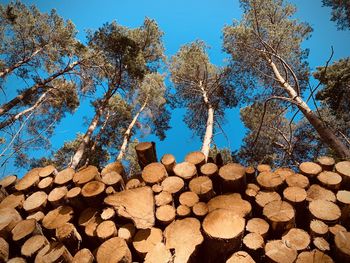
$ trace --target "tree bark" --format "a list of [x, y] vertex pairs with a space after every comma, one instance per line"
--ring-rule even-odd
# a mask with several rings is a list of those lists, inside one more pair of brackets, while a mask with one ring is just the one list
[[58, 77], [70, 71], [75, 67], [81, 63], [80, 61], [75, 61], [66, 67], [40, 82], [25, 90], [14, 98], [0, 107], [0, 116], [4, 115], [6, 113], [14, 107], [18, 105], [21, 101], [27, 98], [38, 91], [39, 88], [43, 87]]
[[131, 137], [131, 132], [133, 128], [136, 123], [139, 116], [142, 112], [146, 106], [148, 102], [148, 97], [147, 97], [144, 103], [134, 117], [132, 121], [129, 125], [125, 133], [124, 134], [123, 142], [118, 155], [116, 159], [116, 161], [121, 161], [123, 158], [125, 154], [127, 147], [128, 144]]
[[83, 139], [73, 157], [71, 163], [69, 167], [73, 169], [76, 169], [80, 162], [82, 158], [87, 146], [90, 141], [91, 137], [97, 126], [103, 111], [103, 106], [100, 106], [97, 110], [95, 115], [90, 124], [83, 138]]
[[28, 62], [39, 53], [43, 50], [43, 47], [39, 47], [41, 48], [36, 49], [31, 55], [25, 58], [24, 59], [17, 62], [11, 66], [0, 71], [0, 78], [4, 78], [10, 73], [24, 64]]
[[206, 129], [201, 150], [205, 156], [205, 160], [207, 161], [209, 153], [211, 143], [213, 135], [214, 115], [214, 109], [210, 103], [209, 100], [207, 93], [204, 88], [202, 84], [202, 82], [201, 81], [199, 85], [202, 92], [202, 94], [204, 102], [206, 105], [208, 109], [208, 116], [206, 125]]
[[267, 60], [274, 73], [274, 74], [280, 85], [288, 94], [290, 98], [297, 106], [309, 122], [315, 129], [319, 135], [322, 141], [335, 151], [340, 158], [345, 159], [350, 158], [350, 150], [334, 133], [330, 128], [326, 126], [322, 120], [313, 112], [305, 102], [290, 85], [287, 81], [283, 78], [274, 62], [269, 58], [265, 57]]

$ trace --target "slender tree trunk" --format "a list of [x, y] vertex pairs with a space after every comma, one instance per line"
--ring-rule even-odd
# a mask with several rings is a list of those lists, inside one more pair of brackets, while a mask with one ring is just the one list
[[319, 135], [322, 141], [335, 151], [338, 156], [343, 159], [347, 159], [350, 158], [350, 150], [335, 134], [330, 128], [326, 126], [323, 122], [309, 107], [297, 93], [290, 85], [282, 76], [279, 71], [277, 67], [271, 59], [266, 58], [269, 64], [273, 71], [276, 78], [283, 89], [287, 92], [289, 96], [297, 105], [300, 110], [304, 115], [309, 122], [315, 129]]
[[206, 129], [203, 141], [201, 150], [205, 156], [206, 160], [208, 159], [212, 139], [213, 135], [214, 119], [214, 109], [210, 103], [209, 100], [207, 93], [204, 88], [202, 84], [202, 82], [200, 82], [200, 89], [202, 90], [202, 94], [204, 102], [206, 105], [208, 109], [208, 116], [206, 125]]
[[29, 56], [24, 59], [19, 61], [11, 66], [0, 71], [0, 78], [4, 78], [10, 73], [24, 64], [28, 62], [39, 53], [43, 50], [43, 47], [42, 47], [38, 49], [37, 49]]
[[38, 91], [39, 88], [44, 86], [52, 81], [58, 77], [70, 71], [80, 63], [81, 62], [77, 61], [68, 65], [68, 66], [52, 75], [39, 83], [32, 86], [32, 87], [25, 90], [20, 94], [10, 101], [4, 104], [0, 107], [0, 116], [4, 115], [6, 113], [21, 102], [23, 100], [27, 98]]
[[132, 121], [129, 125], [125, 133], [124, 134], [123, 142], [118, 155], [116, 159], [116, 161], [121, 161], [123, 158], [125, 154], [131, 135], [132, 130], [137, 121], [137, 120], [139, 116], [146, 106], [148, 102], [148, 97], [147, 97], [144, 104], [142, 106], [138, 112], [137, 112]]
[[70, 168], [76, 169], [80, 162], [82, 158], [87, 146], [91, 139], [91, 137], [96, 128], [98, 124], [103, 111], [103, 106], [101, 105], [97, 110], [94, 117], [91, 122], [84, 136], [83, 135], [83, 139], [74, 155], [70, 164]]
[[22, 111], [17, 114], [10, 117], [6, 120], [2, 122], [0, 122], [0, 130], [11, 124], [15, 122], [19, 119], [26, 114], [31, 112], [38, 108], [40, 105], [45, 99], [49, 91], [50, 90], [48, 90], [40, 96], [38, 100], [36, 101], [34, 105]]

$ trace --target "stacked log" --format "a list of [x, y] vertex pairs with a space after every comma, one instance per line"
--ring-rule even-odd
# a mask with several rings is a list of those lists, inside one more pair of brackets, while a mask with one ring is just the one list
[[186, 155], [185, 160], [178, 162], [172, 154], [166, 154], [158, 161], [154, 143], [145, 142], [135, 146], [142, 172], [127, 178], [122, 164], [118, 162], [112, 163], [101, 169], [90, 165], [77, 171], [67, 168], [60, 171], [51, 165], [30, 170], [23, 177], [10, 175], [0, 180], [0, 262], [102, 262], [252, 262], [350, 262], [350, 161], [336, 162], [332, 157], [322, 156], [315, 162], [301, 163], [296, 171], [286, 167], [274, 168], [266, 164], [246, 167], [237, 163], [223, 163], [221, 158], [207, 162], [202, 152], [192, 152]]

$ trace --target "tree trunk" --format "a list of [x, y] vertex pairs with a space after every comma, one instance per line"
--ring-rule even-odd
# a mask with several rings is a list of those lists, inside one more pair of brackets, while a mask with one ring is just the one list
[[202, 92], [202, 94], [204, 102], [207, 106], [208, 110], [208, 116], [206, 125], [206, 129], [201, 150], [205, 156], [205, 160], [207, 161], [209, 153], [211, 143], [213, 135], [214, 117], [214, 110], [212, 106], [209, 101], [209, 99], [207, 93], [204, 88], [202, 84], [202, 82], [201, 81], [199, 85]]
[[0, 116], [4, 115], [6, 113], [14, 107], [18, 105], [22, 100], [26, 99], [31, 95], [37, 92], [39, 88], [43, 87], [58, 77], [70, 71], [75, 67], [81, 63], [77, 61], [70, 64], [66, 67], [40, 82], [25, 90], [10, 101], [4, 104], [0, 107]]
[[91, 137], [97, 126], [103, 111], [103, 106], [100, 106], [97, 111], [88, 128], [83, 138], [83, 139], [73, 157], [71, 163], [69, 167], [73, 169], [76, 169], [82, 158], [87, 146], [90, 141]]
[[21, 60], [9, 67], [0, 71], [0, 78], [4, 78], [10, 73], [21, 66], [29, 61], [39, 53], [43, 50], [43, 47], [36, 49], [31, 55], [27, 57], [22, 60]]
[[24, 115], [33, 111], [40, 106], [41, 103], [43, 102], [49, 91], [50, 90], [48, 90], [40, 96], [33, 106], [30, 107], [26, 109], [21, 112], [17, 113], [17, 114], [10, 117], [6, 120], [0, 123], [0, 130], [11, 124], [15, 122]]
[[144, 103], [138, 112], [137, 112], [132, 121], [129, 125], [125, 133], [124, 134], [123, 142], [118, 155], [116, 159], [116, 161], [121, 161], [123, 158], [125, 154], [127, 147], [128, 144], [131, 137], [131, 132], [133, 128], [136, 123], [139, 116], [146, 106], [148, 102], [148, 97], [147, 97]]
[[298, 107], [312, 126], [313, 126], [319, 135], [322, 141], [335, 151], [340, 158], [345, 159], [350, 158], [350, 149], [346, 147], [346, 146], [334, 133], [330, 128], [326, 126], [322, 120], [315, 114], [303, 100], [284, 78], [283, 78], [274, 62], [271, 59], [267, 58], [267, 60], [274, 73], [274, 74], [280, 85], [288, 94], [290, 98]]

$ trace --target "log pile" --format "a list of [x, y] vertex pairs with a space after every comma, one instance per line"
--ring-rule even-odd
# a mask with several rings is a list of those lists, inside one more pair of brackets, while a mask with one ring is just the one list
[[206, 163], [204, 155], [200, 152], [189, 153], [183, 162], [177, 162], [172, 154], [165, 154], [158, 163], [154, 143], [141, 143], [136, 148], [142, 172], [127, 180], [123, 167], [120, 163], [112, 163], [100, 170], [92, 165], [76, 171], [69, 168], [58, 172], [52, 165], [33, 169], [20, 178], [12, 174], [0, 180], [1, 191], [0, 200], [0, 262], [99, 262], [143, 262], [156, 263], [180, 262], [350, 262], [350, 175], [350, 161], [335, 162], [331, 157], [320, 157], [314, 162], [302, 162], [297, 171], [285, 167], [274, 169], [263, 163], [255, 167], [245, 167], [236, 163], [223, 164], [219, 157], [217, 163]]

